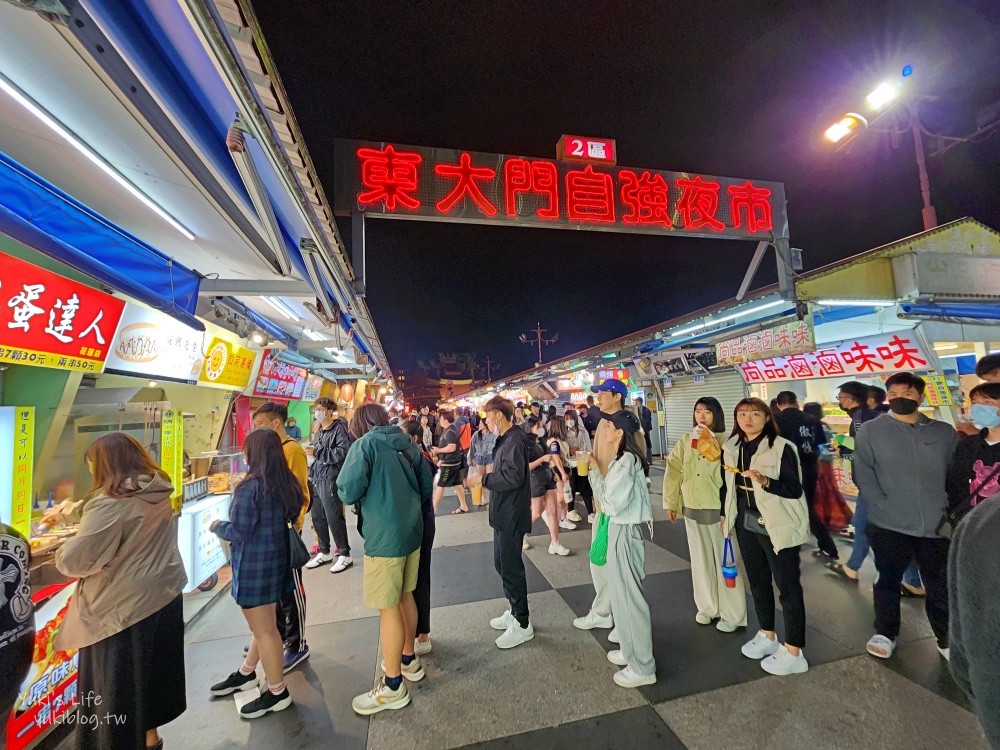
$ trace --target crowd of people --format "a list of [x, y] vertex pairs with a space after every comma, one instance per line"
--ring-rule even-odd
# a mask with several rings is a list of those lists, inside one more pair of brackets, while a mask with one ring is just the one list
[[[365, 605], [378, 611], [383, 674], [351, 703], [361, 716], [405, 707], [411, 700], [406, 684], [425, 678], [420, 658], [430, 653], [431, 565], [436, 513], [446, 487], [455, 487], [459, 514], [469, 511], [464, 492], [486, 505], [494, 543], [494, 564], [510, 608], [491, 620], [498, 649], [512, 649], [534, 639], [522, 552], [533, 521], [543, 518], [549, 531], [549, 554], [567, 555], [558, 533], [583, 521], [574, 500], [580, 494], [591, 526], [590, 568], [595, 596], [587, 614], [572, 621], [576, 629], [608, 629], [615, 684], [631, 689], [656, 682], [650, 613], [643, 588], [645, 541], [653, 535], [646, 416], [620, 380], [604, 380], [585, 404], [549, 408], [493, 397], [479, 414], [429, 410], [403, 418], [376, 404], [363, 404], [345, 421], [329, 399], [318, 400], [309, 447], [292, 436], [286, 406], [269, 402], [256, 409], [243, 449], [249, 471], [234, 491], [229, 516], [209, 528], [231, 545], [232, 594], [252, 633], [239, 668], [209, 689], [214, 697], [260, 688], [239, 710], [247, 720], [285, 709], [293, 703], [283, 676], [309, 656], [305, 630], [306, 594], [300, 570], [330, 563], [334, 575], [352, 569], [345, 508], [353, 510], [365, 548], [361, 590]], [[800, 408], [794, 392], [780, 392], [772, 404], [744, 397], [729, 419], [718, 400], [706, 395], [693, 404], [692, 429], [674, 444], [665, 465], [662, 502], [670, 522], [683, 521], [689, 546], [696, 623], [729, 634], [747, 625], [747, 584], [760, 628], [741, 650], [774, 676], [805, 673], [807, 604], [801, 583], [801, 547], [815, 537], [813, 557], [852, 584], [870, 547], [878, 575], [874, 588], [874, 633], [865, 647], [874, 658], [892, 658], [900, 628], [900, 596], [921, 594], [939, 651], [975, 704], [991, 742], [1000, 743], [1000, 700], [995, 635], [999, 621], [995, 543], [1000, 527], [1000, 355], [979, 362], [980, 383], [969, 392], [972, 408], [959, 429], [921, 413], [926, 382], [914, 373], [899, 372], [886, 379], [884, 392], [853, 380], [839, 386], [839, 402], [852, 419], [848, 435], [832, 436], [812, 403]], [[170, 482], [137, 441], [119, 432], [97, 439], [85, 455], [94, 485], [83, 506], [80, 531], [57, 552], [59, 571], [79, 579], [55, 648], [80, 648], [80, 691], [105, 697], [99, 711], [128, 715], [126, 723], [95, 722], [100, 731], [79, 733], [79, 747], [163, 747], [157, 729], [185, 711], [181, 591], [186, 582], [172, 522]], [[851, 459], [858, 495], [851, 559], [841, 563], [823, 504], [824, 462], [834, 452]], [[312, 518], [317, 546], [310, 555], [300, 538], [307, 513]], [[776, 633], [775, 587], [783, 610], [783, 634]], [[738, 546], [743, 574], [735, 570]]]

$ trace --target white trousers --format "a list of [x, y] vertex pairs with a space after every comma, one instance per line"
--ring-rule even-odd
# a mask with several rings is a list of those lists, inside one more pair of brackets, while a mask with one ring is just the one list
[[652, 646], [650, 607], [644, 597], [642, 582], [645, 576], [644, 565], [645, 549], [640, 524], [622, 526], [611, 522], [609, 529], [607, 564], [607, 577], [613, 583], [610, 587], [611, 608], [620, 642], [620, 648], [629, 666], [635, 673], [645, 676], [656, 674]]
[[685, 516], [684, 520], [689, 546], [694, 599], [699, 612], [713, 618], [721, 618], [737, 626], [745, 626], [747, 622], [747, 601], [742, 576], [737, 576], [735, 588], [727, 588], [722, 575], [723, 537], [718, 523], [699, 524]]

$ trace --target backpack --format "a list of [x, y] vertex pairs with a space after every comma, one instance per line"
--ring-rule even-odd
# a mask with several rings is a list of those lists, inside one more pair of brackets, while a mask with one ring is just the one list
[[460, 427], [459, 442], [459, 447], [461, 451], [466, 452], [471, 448], [472, 432], [471, 424], [467, 421]]

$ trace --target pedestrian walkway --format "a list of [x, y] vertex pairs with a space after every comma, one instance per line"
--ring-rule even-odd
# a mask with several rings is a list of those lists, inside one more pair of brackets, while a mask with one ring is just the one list
[[[426, 679], [411, 685], [412, 705], [364, 719], [352, 713], [350, 701], [374, 683], [380, 659], [377, 615], [361, 604], [361, 541], [352, 527], [352, 546], [359, 550], [354, 569], [333, 576], [327, 566], [305, 573], [311, 658], [287, 677], [295, 705], [285, 712], [252, 722], [239, 719], [232, 699], [211, 700], [207, 688], [239, 665], [250, 634], [239, 611], [227, 595], [187, 631], [188, 710], [182, 718], [161, 730], [168, 750], [251, 748], [335, 748], [339, 750], [443, 750], [447, 748], [695, 748], [709, 750], [828, 748], [988, 748], [978, 724], [936, 649], [920, 600], [903, 600], [903, 628], [895, 658], [879, 662], [863, 652], [871, 630], [873, 565], [866, 563], [860, 585], [844, 584], [803, 550], [802, 562], [808, 624], [806, 648], [811, 670], [802, 676], [772, 677], [740, 654], [740, 646], [758, 629], [751, 605], [749, 629], [729, 635], [696, 624], [684, 527], [666, 522], [659, 495], [654, 494], [654, 539], [647, 543], [646, 594], [651, 607], [658, 683], [638, 690], [621, 689], [613, 683], [606, 630], [580, 631], [572, 627], [572, 619], [587, 612], [593, 593], [588, 569], [589, 525], [560, 536], [573, 555], [564, 558], [547, 555], [547, 532], [536, 523], [526, 565], [534, 640], [509, 652], [496, 649], [488, 620], [508, 608], [493, 566], [492, 535], [484, 508], [465, 515], [448, 515], [458, 504], [453, 495], [442, 502], [433, 557], [432, 653], [423, 658]], [[662, 472], [654, 468], [653, 489], [658, 493]]]

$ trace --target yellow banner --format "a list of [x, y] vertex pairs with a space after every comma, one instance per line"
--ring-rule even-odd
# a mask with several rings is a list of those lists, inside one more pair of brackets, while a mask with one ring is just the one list
[[250, 382], [257, 356], [255, 352], [220, 338], [212, 338], [199, 378], [199, 384], [214, 387], [236, 390], [245, 390]]
[[15, 406], [14, 427], [12, 493], [12, 518], [10, 524], [26, 537], [30, 537], [30, 526], [32, 501], [34, 449], [33, 445], [35, 422], [35, 411], [33, 406]]
[[[98, 373], [102, 372], [104, 368], [104, 362], [97, 359], [85, 359], [81, 357], [68, 357], [60, 354], [35, 351], [30, 349], [5, 346], [0, 348], [0, 362], [13, 364]], [[98, 354], [97, 350], [87, 349], [85, 351], [88, 357], [91, 352]]]
[[175, 492], [171, 496], [173, 509], [179, 512], [182, 501], [183, 489], [183, 416], [180, 411], [168, 410], [163, 412], [161, 419], [161, 447], [160, 466], [169, 476]]
[[947, 383], [945, 375], [928, 375], [924, 377], [926, 384], [926, 388], [925, 392], [927, 405], [935, 407], [955, 405], [952, 393]]

